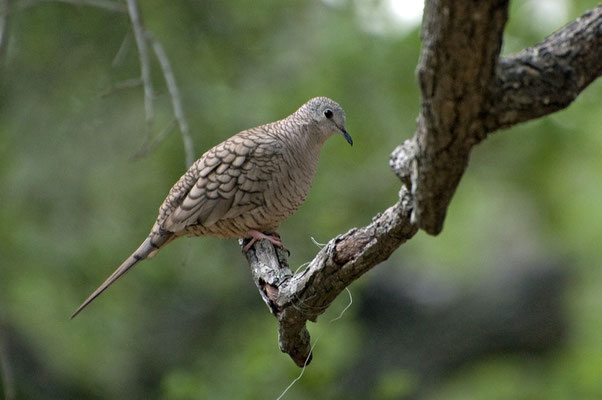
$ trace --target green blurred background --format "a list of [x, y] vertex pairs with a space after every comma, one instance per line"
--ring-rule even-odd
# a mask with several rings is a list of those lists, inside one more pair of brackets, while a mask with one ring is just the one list
[[[51, 2], [27, 3], [13, 0], [8, 22], [8, 42], [0, 68], [0, 336], [4, 383], [17, 399], [275, 399], [300, 371], [277, 347], [277, 325], [258, 295], [237, 242], [208, 238], [180, 239], [135, 269], [74, 320], [68, 318], [77, 306], [145, 237], [169, 188], [185, 170], [183, 143], [176, 128], [147, 157], [131, 160], [146, 141], [142, 87], [107, 92], [119, 82], [139, 76], [138, 58], [127, 15], [90, 7]], [[602, 399], [602, 83], [592, 84], [567, 110], [493, 135], [474, 150], [470, 165], [451, 205], [443, 234], [433, 238], [421, 233], [350, 288], [355, 302], [339, 320], [329, 324], [350, 301], [344, 293], [316, 324], [308, 324], [314, 341], [319, 338], [313, 362], [285, 399], [327, 398], [522, 399]], [[311, 239], [322, 242], [353, 227], [368, 224], [372, 216], [395, 203], [400, 184], [387, 165], [392, 149], [413, 134], [420, 99], [414, 72], [420, 51], [419, 21], [400, 18], [390, 6], [403, 7], [404, 2], [347, 0], [309, 1], [185, 1], [149, 0], [140, 3], [144, 24], [165, 47], [179, 86], [197, 157], [213, 145], [243, 129], [287, 116], [312, 96], [329, 96], [345, 107], [353, 149], [337, 136], [325, 144], [315, 184], [304, 206], [279, 229], [292, 255], [289, 260], [293, 269], [311, 259], [318, 249]], [[485, 290], [516, 268], [535, 264], [556, 265], [565, 282], [557, 292], [562, 334], [539, 352], [503, 349], [456, 363], [431, 379], [406, 364], [381, 368], [376, 364], [402, 340], [393, 339], [366, 358], [367, 343], [382, 344], [384, 332], [367, 323], [368, 297], [379, 289], [376, 277], [400, 276], [399, 293], [414, 293], [419, 282], [436, 281], [444, 300], [427, 290], [425, 303], [434, 304], [463, 293]], [[513, 1], [503, 49], [509, 54], [535, 43], [597, 4], [591, 0], [554, 2]], [[156, 90], [154, 136], [173, 119], [170, 101], [158, 64], [153, 56], [153, 83]], [[403, 312], [396, 306], [378, 308], [379, 317], [396, 321]], [[126, 37], [123, 56], [115, 58]], [[451, 320], [450, 330], [464, 322]], [[351, 381], [362, 388], [349, 390]]]

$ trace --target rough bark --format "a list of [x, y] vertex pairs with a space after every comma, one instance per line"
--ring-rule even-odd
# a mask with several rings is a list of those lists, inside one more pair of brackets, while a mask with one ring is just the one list
[[254, 246], [246, 253], [251, 269], [254, 281], [266, 303], [279, 322], [279, 343], [280, 349], [290, 355], [297, 365], [302, 366], [311, 360], [309, 335], [305, 325], [307, 320], [316, 321], [318, 316], [324, 312], [341, 291], [357, 278], [374, 266], [388, 258], [393, 251], [417, 232], [417, 227], [409, 222], [411, 207], [407, 191], [403, 188], [400, 194], [400, 201], [382, 213], [374, 217], [372, 223], [362, 228], [355, 228], [333, 239], [325, 245], [305, 270], [294, 275], [286, 263], [286, 256], [282, 250], [274, 248], [269, 241], [263, 240]]
[[305, 326], [306, 320], [315, 321], [343, 289], [363, 274], [390, 256], [393, 251], [417, 232], [419, 228], [431, 234], [438, 234], [442, 229], [447, 208], [467, 166], [471, 149], [491, 132], [565, 108], [586, 87], [602, 73], [602, 4], [540, 43], [513, 56], [500, 58], [503, 29], [507, 19], [508, 0], [430, 0], [425, 5], [422, 39], [424, 43], [418, 68], [418, 77], [422, 94], [421, 108], [414, 137], [397, 147], [391, 155], [390, 166], [405, 185], [401, 190], [399, 202], [375, 217], [369, 225], [351, 230], [332, 239], [316, 256], [305, 271], [295, 275], [288, 268], [285, 255], [265, 241], [254, 246], [247, 254], [253, 277], [263, 298], [279, 321], [279, 344], [282, 351], [288, 353], [298, 366], [302, 366], [311, 360], [309, 336]]
[[486, 132], [511, 126], [518, 123], [543, 116], [565, 108], [593, 81], [602, 74], [602, 4], [595, 9], [587, 12], [579, 18], [536, 45], [511, 56], [501, 57], [487, 108], [487, 114], [484, 118]]
[[418, 128], [414, 138], [417, 151], [414, 155], [415, 165], [412, 175], [412, 190], [416, 205], [411, 219], [430, 234], [438, 234], [442, 229], [447, 208], [468, 162], [470, 150], [484, 130], [479, 122], [483, 104], [489, 93], [490, 82], [494, 79], [498, 56], [501, 49], [503, 29], [507, 19], [508, 0], [490, 1], [434, 1], [426, 3], [422, 34], [423, 46], [417, 72], [422, 95], [421, 110], [418, 120]]

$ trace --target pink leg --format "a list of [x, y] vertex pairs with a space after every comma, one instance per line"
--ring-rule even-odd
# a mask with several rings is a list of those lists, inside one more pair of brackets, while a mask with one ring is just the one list
[[274, 246], [279, 247], [288, 252], [288, 251], [283, 245], [280, 239], [280, 235], [276, 233], [270, 234], [272, 235], [267, 235], [257, 230], [252, 229], [247, 232], [247, 234], [251, 239], [248, 244], [246, 244], [243, 250], [248, 251], [253, 244], [259, 240], [266, 239], [270, 241]]

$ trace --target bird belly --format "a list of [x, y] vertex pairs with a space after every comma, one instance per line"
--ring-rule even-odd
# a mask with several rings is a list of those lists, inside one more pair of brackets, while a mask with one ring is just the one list
[[182, 233], [188, 236], [214, 236], [224, 239], [249, 237], [248, 233], [251, 229], [269, 233], [275, 232], [278, 227], [287, 217], [274, 214], [267, 216], [265, 210], [254, 209], [234, 218], [230, 218], [219, 220], [207, 227], [202, 225], [197, 225], [187, 226]]

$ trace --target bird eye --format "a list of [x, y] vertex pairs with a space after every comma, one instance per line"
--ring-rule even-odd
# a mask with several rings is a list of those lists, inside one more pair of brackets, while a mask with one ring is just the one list
[[325, 114], [326, 118], [331, 119], [333, 116], [333, 111], [329, 109], [326, 109], [324, 112], [324, 116]]

